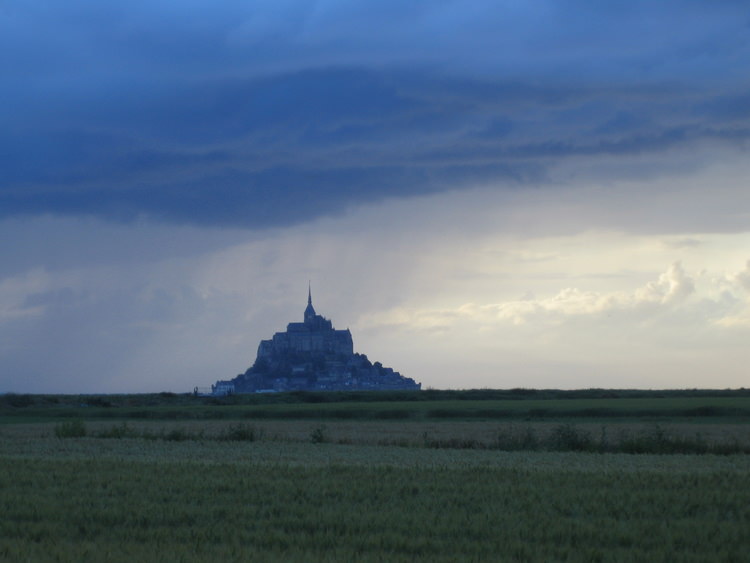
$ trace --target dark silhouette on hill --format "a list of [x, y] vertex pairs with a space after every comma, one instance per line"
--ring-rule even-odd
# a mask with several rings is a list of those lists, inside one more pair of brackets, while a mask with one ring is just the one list
[[213, 394], [294, 391], [396, 390], [419, 390], [422, 385], [377, 362], [372, 363], [364, 354], [354, 353], [352, 336], [349, 330], [335, 330], [331, 321], [316, 313], [309, 289], [307, 306], [304, 312], [303, 321], [288, 323], [286, 332], [277, 332], [271, 339], [260, 342], [255, 363], [244, 373], [228, 381], [219, 381], [211, 387]]

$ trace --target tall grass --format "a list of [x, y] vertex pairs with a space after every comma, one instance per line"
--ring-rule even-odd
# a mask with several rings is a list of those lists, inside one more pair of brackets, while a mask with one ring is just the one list
[[622, 432], [614, 439], [609, 436], [606, 426], [602, 426], [600, 435], [596, 438], [588, 431], [571, 424], [554, 425], [549, 434], [541, 435], [531, 426], [509, 427], [498, 432], [495, 440], [488, 442], [469, 437], [453, 438], [432, 438], [427, 432], [423, 436], [423, 446], [430, 448], [485, 449], [508, 451], [546, 451], [648, 454], [715, 454], [719, 455], [742, 454], [750, 454], [750, 444], [741, 444], [736, 440], [725, 442], [710, 442], [696, 432], [692, 437], [669, 432], [657, 424], [637, 432]]
[[[341, 464], [305, 467], [276, 462], [261, 465], [238, 463], [134, 462], [94, 459], [0, 459], [0, 559], [17, 561], [92, 560], [123, 561], [136, 559], [187, 561], [223, 560], [304, 561], [486, 561], [490, 560], [577, 561], [742, 561], [750, 549], [750, 475], [740, 472], [677, 473], [619, 470], [616, 464], [605, 471], [545, 470], [530, 463], [525, 468], [465, 467], [459, 460], [441, 467], [354, 466]], [[320, 448], [343, 448], [327, 444]]]
[[54, 433], [57, 438], [78, 438], [87, 436], [102, 439], [136, 439], [151, 440], [184, 441], [214, 440], [219, 441], [254, 441], [262, 436], [262, 432], [257, 431], [253, 426], [239, 423], [222, 428], [218, 434], [207, 435], [203, 429], [192, 430], [187, 428], [176, 427], [167, 430], [137, 429], [125, 422], [102, 429], [90, 431], [82, 420], [65, 421], [55, 426]]
[[[392, 436], [395, 423], [366, 424], [368, 435], [356, 431], [358, 423], [315, 424], [305, 430], [300, 424], [297, 434], [285, 434], [274, 431], [268, 435], [264, 429], [242, 423], [224, 424], [210, 432], [205, 423], [195, 423], [189, 427], [175, 426], [166, 429], [155, 427], [155, 423], [142, 423], [138, 428], [125, 422], [107, 427], [96, 425], [92, 431], [79, 419], [59, 423], [53, 428], [56, 438], [78, 438], [86, 436], [101, 439], [129, 439], [178, 441], [241, 441], [252, 442], [260, 440], [287, 441], [309, 441], [315, 444], [332, 442], [342, 444], [366, 443], [437, 449], [523, 451], [545, 451], [647, 454], [706, 454], [727, 455], [750, 452], [750, 442], [745, 438], [741, 443], [736, 436], [709, 440], [697, 429], [690, 434], [683, 429], [678, 432], [654, 423], [636, 430], [621, 426], [614, 432], [609, 431], [606, 425], [602, 425], [598, 433], [570, 423], [543, 426], [509, 424], [499, 427], [494, 434], [474, 425], [473, 432], [465, 430], [453, 435], [444, 433], [451, 428], [440, 425], [441, 435], [426, 429], [410, 438], [403, 432], [396, 437]], [[356, 440], [338, 429], [339, 424], [348, 424], [358, 436]], [[274, 423], [266, 423], [270, 429]]]
[[72, 420], [63, 422], [55, 426], [54, 431], [56, 437], [61, 438], [76, 438], [85, 436], [87, 432], [86, 427], [83, 421], [79, 419]]

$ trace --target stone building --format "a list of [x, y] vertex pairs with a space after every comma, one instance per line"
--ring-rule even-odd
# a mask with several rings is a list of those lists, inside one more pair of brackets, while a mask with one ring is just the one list
[[311, 292], [309, 288], [308, 295], [308, 304], [304, 312], [304, 321], [288, 323], [286, 332], [278, 332], [269, 340], [263, 340], [259, 343], [257, 358], [270, 359], [277, 355], [289, 352], [303, 352], [352, 356], [353, 352], [353, 340], [349, 330], [334, 330], [331, 321], [316, 313], [312, 304]]
[[285, 332], [278, 332], [270, 339], [260, 341], [255, 362], [246, 372], [228, 381], [218, 381], [213, 387], [215, 393], [229, 389], [239, 393], [308, 390], [384, 390], [389, 389], [420, 390], [420, 384], [377, 362], [371, 363], [366, 355], [354, 353], [352, 336], [349, 330], [335, 330], [331, 321], [317, 314], [312, 304], [311, 292], [308, 288], [308, 302], [301, 322], [290, 322]]

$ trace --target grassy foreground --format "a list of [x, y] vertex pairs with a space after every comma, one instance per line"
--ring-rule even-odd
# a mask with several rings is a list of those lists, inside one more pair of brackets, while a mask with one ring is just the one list
[[0, 560], [27, 561], [431, 561], [745, 561], [750, 545], [750, 455], [648, 455], [443, 449], [313, 442], [315, 427], [303, 442], [264, 438], [252, 441], [72, 438], [55, 438], [49, 425], [35, 425], [30, 435], [19, 425], [0, 430]]
[[672, 472], [655, 470], [621, 471], [615, 459], [608, 468], [593, 466], [587, 470], [565, 470], [564, 461], [537, 469], [532, 458], [515, 467], [453, 463], [443, 466], [360, 465], [343, 463], [315, 466], [287, 464], [93, 460], [2, 460], [1, 489], [0, 557], [15, 561], [115, 561], [150, 560], [195, 561], [217, 560], [352, 561], [564, 560], [587, 561], [743, 561], [750, 546], [747, 531], [750, 518], [750, 479], [745, 471]]
[[[737, 415], [686, 420], [681, 413], [669, 420], [611, 419], [511, 421], [418, 417], [401, 420], [269, 419], [244, 421], [189, 418], [184, 420], [41, 417], [42, 422], [29, 423], [10, 415], [0, 426], [0, 560], [9, 561], [681, 561], [746, 561], [750, 546], [750, 456], [741, 452], [750, 441], [747, 420]], [[601, 448], [604, 424], [608, 425], [608, 445], [617, 436], [661, 439], [662, 455], [618, 453], [622, 448]], [[721, 448], [723, 455], [670, 453], [669, 444], [686, 444], [698, 432], [704, 444], [740, 444], [740, 450]], [[556, 448], [561, 436], [572, 443], [597, 446]], [[533, 434], [536, 444], [508, 441], [514, 432], [526, 441]]]

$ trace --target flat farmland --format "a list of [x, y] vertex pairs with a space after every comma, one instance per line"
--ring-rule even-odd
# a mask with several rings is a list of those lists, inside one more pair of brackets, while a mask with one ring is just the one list
[[[741, 414], [710, 409], [729, 406], [709, 396], [706, 401], [640, 403], [651, 412], [673, 411], [675, 415], [612, 417], [591, 411], [584, 417], [517, 416], [506, 419], [434, 415], [436, 409], [469, 411], [476, 406], [465, 401], [446, 402], [307, 403], [279, 405], [140, 405], [82, 406], [77, 398], [70, 407], [52, 403], [13, 408], [37, 410], [68, 409], [77, 416], [0, 411], [0, 560], [17, 561], [245, 561], [676, 561], [744, 561], [750, 547], [750, 455], [750, 426]], [[269, 417], [100, 417], [94, 409], [279, 409], [369, 408], [375, 413], [381, 404], [397, 410], [415, 407], [419, 413], [405, 418]], [[521, 409], [560, 409], [557, 400]], [[586, 402], [567, 405], [572, 411], [592, 408]], [[703, 409], [703, 416], [687, 417], [684, 409]], [[627, 453], [628, 449], [652, 450], [660, 453]], [[746, 408], [740, 400], [730, 408]]]

